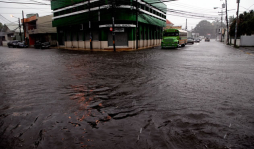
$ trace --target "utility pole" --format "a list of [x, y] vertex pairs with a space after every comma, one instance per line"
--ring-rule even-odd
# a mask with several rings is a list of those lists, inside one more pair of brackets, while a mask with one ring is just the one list
[[20, 34], [20, 36], [21, 42], [22, 40], [21, 27], [20, 22], [20, 18], [18, 18], [19, 24]]
[[90, 37], [90, 50], [92, 51], [93, 50], [92, 43], [92, 31], [91, 27], [92, 29], [91, 24], [91, 19], [90, 6], [90, 0], [88, 0], [89, 14], [89, 25], [90, 35], [89, 39]]
[[25, 38], [25, 32], [26, 34], [25, 30], [24, 17], [24, 13], [22, 9], [23, 24], [23, 30], [24, 38], [23, 38], [26, 43]]
[[139, 15], [138, 11], [139, 7], [138, 9], [139, 4], [138, 6], [138, 0], [136, 0], [136, 49], [138, 49], [138, 44], [139, 32], [138, 19], [138, 15]]
[[114, 53], [116, 51], [115, 46], [115, 31], [114, 18], [115, 14], [114, 10], [115, 6], [115, 0], [112, 0], [112, 24], [113, 32], [112, 30], [113, 41], [113, 45]]
[[226, 44], [229, 44], [229, 33], [228, 20], [227, 7], [227, 0], [225, 0], [226, 8], [226, 16], [227, 30], [227, 39]]
[[186, 20], [186, 32], [187, 30], [187, 18]]
[[223, 15], [223, 11], [221, 9], [221, 27], [220, 31], [221, 37], [221, 43], [222, 41], [222, 25]]
[[237, 6], [237, 13], [236, 11], [237, 15], [235, 28], [235, 35], [234, 46], [236, 47], [237, 33], [238, 17], [239, 11], [239, 6], [240, 0], [235, 1], [238, 3]]

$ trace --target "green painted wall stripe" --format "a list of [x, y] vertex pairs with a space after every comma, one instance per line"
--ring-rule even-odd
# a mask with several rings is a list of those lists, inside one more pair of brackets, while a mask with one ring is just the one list
[[[88, 22], [89, 18], [89, 17], [88, 13], [82, 13], [84, 14], [80, 14], [72, 16], [56, 19], [52, 21], [52, 23], [53, 27], [57, 27], [71, 25], [86, 23]], [[166, 26], [166, 22], [162, 20], [155, 18], [146, 14], [140, 14], [138, 18], [139, 22], [142, 23], [158, 26], [162, 27]], [[135, 14], [133, 14], [123, 10], [124, 11], [119, 11], [119, 12], [115, 18], [115, 19], [117, 23], [117, 20], [128, 21], [136, 21], [136, 17]], [[101, 21], [111, 21], [112, 15], [110, 14], [105, 10], [106, 11], [101, 11], [101, 14], [106, 14], [101, 17]], [[94, 11], [96, 12], [91, 12], [92, 20], [92, 21], [97, 22], [98, 20], [98, 11]], [[134, 24], [136, 23], [134, 22], [133, 22]]]

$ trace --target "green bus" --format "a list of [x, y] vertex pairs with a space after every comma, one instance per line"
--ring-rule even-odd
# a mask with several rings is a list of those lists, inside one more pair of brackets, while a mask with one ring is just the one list
[[161, 48], [178, 48], [179, 46], [184, 47], [187, 43], [187, 31], [175, 29], [166, 29], [163, 31], [163, 35], [161, 44]]

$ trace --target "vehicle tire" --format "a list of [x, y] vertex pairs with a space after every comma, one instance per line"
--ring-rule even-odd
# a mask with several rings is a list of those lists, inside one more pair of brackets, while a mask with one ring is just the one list
[[10, 48], [9, 44], [8, 47], [9, 48]]
[[181, 47], [185, 47], [185, 44], [182, 44]]

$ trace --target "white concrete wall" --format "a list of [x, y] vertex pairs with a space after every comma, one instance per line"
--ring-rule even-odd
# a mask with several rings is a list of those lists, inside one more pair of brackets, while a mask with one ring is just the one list
[[104, 49], [108, 47], [108, 41], [101, 41], [100, 44], [101, 49]]
[[83, 41], [78, 41], [78, 47], [81, 48], [85, 48], [85, 42]]
[[151, 46], [154, 46], [154, 40], [151, 40]]
[[92, 45], [93, 49], [100, 49], [100, 41], [92, 41]]
[[84, 41], [85, 43], [85, 49], [90, 49], [90, 41]]
[[7, 46], [8, 42], [9, 41], [2, 41], [3, 45], [3, 46]]
[[[79, 48], [90, 49], [90, 42], [88, 41], [65, 41], [65, 48]], [[161, 39], [155, 39], [151, 40], [138, 40], [139, 48], [147, 48], [151, 46], [159, 46], [161, 42]], [[104, 49], [109, 48], [108, 45], [108, 41], [93, 41], [93, 49]], [[136, 49], [136, 41], [128, 41], [128, 45], [127, 47], [132, 49]], [[117, 48], [124, 48], [121, 46]]]
[[254, 36], [241, 36], [240, 46], [254, 46]]
[[74, 48], [78, 48], [78, 41], [72, 41], [72, 47]]
[[[238, 46], [240, 46], [240, 39], [237, 39], [236, 44]], [[234, 39], [231, 39], [231, 44], [234, 45]]]
[[128, 47], [134, 49], [136, 48], [136, 40], [134, 41], [128, 41]]
[[71, 48], [72, 46], [72, 42], [70, 41], [65, 41], [65, 47], [67, 48]]
[[139, 40], [138, 43], [138, 47], [141, 48], [144, 46], [144, 41], [143, 40]]
[[144, 40], [144, 47], [147, 47], [148, 45], [148, 40]]

